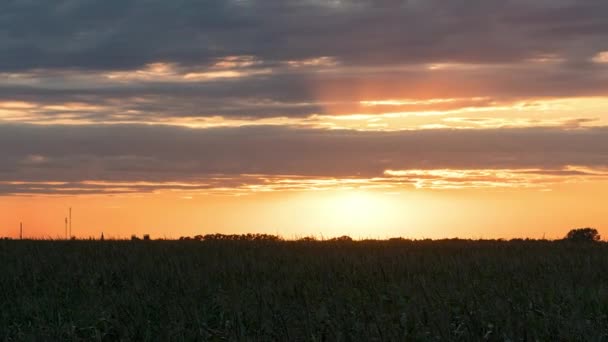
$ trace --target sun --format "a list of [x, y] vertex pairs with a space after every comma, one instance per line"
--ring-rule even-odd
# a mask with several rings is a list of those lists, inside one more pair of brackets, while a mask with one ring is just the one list
[[377, 203], [377, 198], [372, 194], [367, 192], [361, 191], [351, 191], [339, 194], [335, 200], [336, 211], [347, 213], [350, 215], [361, 216], [370, 213], [370, 209], [372, 209]]
[[346, 191], [340, 191], [330, 196], [326, 203], [326, 218], [329, 223], [342, 231], [359, 236], [365, 235], [375, 231], [373, 227], [379, 228], [384, 226], [391, 215], [391, 202], [381, 194], [370, 191], [358, 190], [350, 190]]

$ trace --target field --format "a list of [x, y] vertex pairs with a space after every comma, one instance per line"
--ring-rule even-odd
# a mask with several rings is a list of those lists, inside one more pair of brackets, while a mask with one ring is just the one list
[[148, 340], [159, 341], [288, 340], [315, 341], [480, 340], [517, 341], [582, 340], [591, 341], [608, 340], [608, 245], [603, 243], [464, 241], [329, 242], [149, 241], [0, 241], [0, 336], [4, 341]]

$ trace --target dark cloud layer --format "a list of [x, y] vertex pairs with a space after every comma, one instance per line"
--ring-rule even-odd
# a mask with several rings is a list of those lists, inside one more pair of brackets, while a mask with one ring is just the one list
[[[384, 178], [386, 170], [487, 169], [518, 169], [525, 184], [525, 171], [550, 177], [580, 176], [586, 172], [569, 168], [568, 164], [600, 170], [608, 166], [608, 127], [579, 128], [601, 114], [597, 108], [584, 113], [545, 115], [556, 122], [567, 121], [561, 128], [547, 128], [373, 132], [268, 126], [197, 129], [152, 125], [146, 123], [190, 124], [230, 118], [249, 120], [284, 117], [302, 119], [266, 122], [307, 125], [330, 119], [311, 116], [462, 110], [452, 121], [508, 120], [513, 105], [532, 106], [535, 99], [608, 96], [608, 55], [599, 54], [608, 50], [608, 2], [604, 0], [452, 0], [72, 0], [4, 0], [0, 4], [0, 194], [68, 194], [148, 192], [160, 189], [199, 190], [266, 184], [284, 176], [305, 178]], [[431, 183], [444, 175], [410, 173], [403, 175]], [[525, 124], [548, 125], [542, 107]], [[486, 112], [476, 117], [477, 109], [506, 108], [500, 119]], [[155, 183], [128, 186], [82, 183], [86, 181]], [[493, 182], [483, 173], [468, 173], [471, 182]], [[90, 123], [86, 125], [54, 125], [67, 122]], [[375, 100], [406, 100], [367, 104]], [[189, 181], [190, 185], [160, 183]]]
[[608, 166], [608, 130], [604, 128], [566, 130], [554, 128], [476, 130], [443, 130], [384, 132], [363, 132], [343, 130], [320, 130], [273, 127], [218, 128], [201, 130], [162, 126], [84, 126], [76, 128], [69, 126], [0, 125], [0, 181], [56, 181], [73, 182], [87, 180], [112, 181], [195, 181], [219, 176], [248, 174], [305, 176], [310, 177], [367, 177], [382, 176], [385, 170], [432, 169], [527, 169], [531, 168], [558, 170], [570, 165], [600, 168]]
[[[103, 122], [123, 120], [150, 121], [184, 117], [218, 117], [255, 119], [277, 117], [305, 117], [315, 114], [340, 115], [358, 113], [382, 113], [381, 109], [402, 112], [424, 110], [458, 109], [457, 103], [483, 105], [479, 98], [486, 98], [485, 106], [496, 102], [507, 104], [528, 99], [595, 96], [608, 95], [608, 69], [571, 70], [557, 65], [541, 66], [535, 65], [509, 66], [429, 71], [424, 67], [395, 70], [363, 70], [347, 68], [325, 73], [312, 73], [308, 71], [291, 71], [280, 67], [274, 74], [199, 82], [179, 82], [157, 81], [114, 83], [94, 78], [67, 82], [64, 76], [46, 76], [33, 78], [32, 84], [16, 84], [8, 80], [0, 81], [0, 101], [23, 101], [42, 105], [60, 105], [67, 102], [78, 102], [100, 107], [96, 110], [82, 110], [74, 113], [77, 117], [91, 121]], [[362, 107], [358, 101], [380, 99], [427, 99], [431, 98], [460, 99], [448, 106], [435, 104], [426, 108], [419, 106], [408, 106], [385, 108]], [[55, 118], [60, 112], [52, 109], [34, 112], [42, 120]]]
[[[319, 52], [350, 63], [363, 64], [418, 62], [444, 62], [491, 63], [516, 61], [544, 54], [558, 54], [573, 57], [589, 56], [599, 49], [607, 49], [608, 24], [605, 19], [608, 9], [608, 3], [602, 0], [506, 1], [374, 0], [321, 1], [317, 0], [224, 0], [194, 1], [131, 0], [43, 1], [6, 0], [0, 4], [0, 70], [22, 70], [42, 68], [131, 69], [156, 61], [168, 61], [187, 65], [211, 63], [214, 59], [229, 55], [251, 55], [267, 61], [278, 61], [317, 57]], [[576, 44], [581, 39], [598, 44]]]
[[[575, 96], [605, 96], [608, 92], [608, 63], [595, 63], [592, 58], [608, 48], [608, 2], [601, 0], [552, 0], [532, 1], [516, 0], [456, 1], [428, 0], [183, 0], [76, 0], [42, 1], [9, 0], [0, 2], [0, 101], [27, 101], [42, 104], [60, 104], [71, 101], [106, 106], [102, 110], [76, 113], [79, 118], [95, 122], [161, 120], [176, 117], [235, 117], [251, 119], [274, 117], [305, 117], [315, 114], [340, 114], [361, 113], [358, 101], [379, 98], [458, 98], [487, 97], [497, 101], [515, 101], [522, 98]], [[175, 75], [150, 75], [145, 79], [109, 79], [107, 73], [145, 71], [151, 63], [164, 63], [174, 68]], [[184, 80], [189, 73], [213, 73], [238, 71], [238, 76]], [[62, 114], [52, 110], [36, 112], [42, 121]], [[222, 63], [232, 56], [246, 56], [238, 63]], [[447, 64], [431, 70], [430, 65]]]

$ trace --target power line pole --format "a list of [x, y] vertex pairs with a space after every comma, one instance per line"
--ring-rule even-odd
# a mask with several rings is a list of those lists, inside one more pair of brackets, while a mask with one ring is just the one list
[[23, 238], [23, 224], [24, 223], [20, 222], [20, 240], [24, 239]]
[[68, 219], [69, 218], [65, 217], [65, 239], [68, 240]]
[[72, 209], [70, 206], [69, 211], [69, 237], [71, 240], [72, 234]]

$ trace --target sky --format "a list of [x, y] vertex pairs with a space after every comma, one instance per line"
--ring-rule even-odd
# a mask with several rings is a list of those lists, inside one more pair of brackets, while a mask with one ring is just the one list
[[608, 62], [608, 2], [604, 0], [218, 0], [7, 0], [0, 2], [0, 236], [18, 237], [21, 221], [27, 238], [64, 238], [67, 210], [73, 207], [72, 232], [74, 236], [126, 238], [136, 233], [168, 238], [209, 233], [272, 233], [288, 238], [350, 235], [356, 238], [383, 238], [399, 236], [410, 238], [561, 238], [573, 227], [608, 227]]

